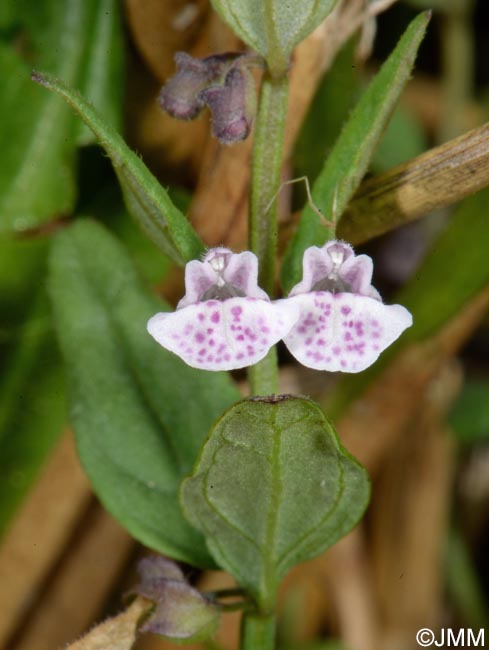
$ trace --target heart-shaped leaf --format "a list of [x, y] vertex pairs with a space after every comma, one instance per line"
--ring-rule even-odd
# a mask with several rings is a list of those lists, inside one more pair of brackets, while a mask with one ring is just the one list
[[318, 405], [307, 399], [289, 396], [247, 399], [235, 405], [218, 420], [208, 439], [192, 476], [182, 483], [181, 497], [185, 514], [193, 525], [204, 533], [209, 550], [218, 564], [233, 575], [240, 585], [248, 589], [263, 610], [272, 607], [279, 582], [288, 570], [298, 563], [319, 554], [347, 533], [360, 519], [369, 500], [369, 480], [363, 467], [340, 445], [337, 435]]

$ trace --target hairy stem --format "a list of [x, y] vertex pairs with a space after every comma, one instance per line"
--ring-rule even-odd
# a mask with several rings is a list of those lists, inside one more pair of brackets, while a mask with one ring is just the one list
[[[280, 185], [283, 153], [284, 133], [287, 108], [288, 82], [287, 75], [276, 79], [265, 73], [261, 87], [259, 108], [255, 128], [252, 163], [249, 231], [250, 249], [257, 255], [259, 263], [259, 284], [272, 297], [274, 292], [277, 251], [278, 224], [277, 197]], [[248, 376], [252, 395], [267, 395], [277, 392], [278, 378], [276, 352], [273, 348], [262, 361], [250, 368]]]
[[285, 121], [287, 108], [288, 78], [273, 79], [266, 73], [262, 83], [259, 109], [255, 129], [252, 164], [250, 212], [250, 248], [257, 255], [259, 262], [259, 282], [263, 289], [272, 296], [274, 290], [277, 238], [277, 195], [280, 183], [282, 163]]

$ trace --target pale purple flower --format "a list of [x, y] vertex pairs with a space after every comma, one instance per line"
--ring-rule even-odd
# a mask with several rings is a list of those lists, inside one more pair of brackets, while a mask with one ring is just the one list
[[272, 303], [264, 291], [257, 285], [258, 263], [256, 256], [248, 251], [236, 254], [225, 248], [213, 248], [207, 253], [202, 262], [193, 260], [187, 264], [185, 272], [186, 293], [174, 313], [158, 313], [148, 321], [148, 331], [162, 346], [178, 355], [189, 365], [197, 368], [215, 371], [236, 369], [252, 365], [264, 358], [271, 347], [288, 333], [298, 316], [297, 308], [286, 300]]
[[299, 307], [300, 315], [294, 326], [283, 339], [289, 350], [299, 362], [308, 367], [321, 370], [352, 372], [362, 371], [376, 361], [381, 352], [397, 339], [404, 330], [412, 325], [412, 315], [401, 305], [383, 305], [379, 294], [371, 284], [373, 266], [371, 258], [365, 255], [355, 256], [351, 245], [337, 240], [328, 242], [323, 248], [311, 247], [305, 251], [303, 259], [303, 280], [291, 290], [287, 303]]

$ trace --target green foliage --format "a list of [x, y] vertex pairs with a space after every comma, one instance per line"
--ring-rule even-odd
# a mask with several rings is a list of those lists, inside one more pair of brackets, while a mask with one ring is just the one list
[[205, 436], [215, 418], [239, 396], [226, 374], [207, 373], [190, 368], [172, 354], [159, 347], [145, 331], [148, 318], [165, 307], [142, 286], [123, 247], [103, 228], [91, 221], [83, 220], [56, 237], [50, 262], [50, 287], [62, 351], [68, 367], [70, 412], [81, 460], [97, 493], [107, 508], [137, 539], [157, 551], [199, 566], [213, 565], [200, 535], [183, 520], [176, 494], [181, 480], [190, 471]]
[[319, 25], [334, 7], [336, 0], [301, 0], [299, 9], [296, 3], [285, 0], [211, 0], [215, 9], [245, 43], [264, 57], [273, 74], [284, 74], [287, 70], [293, 48]]
[[488, 188], [464, 200], [451, 218], [449, 225], [433, 245], [432, 249], [412, 279], [396, 297], [396, 301], [406, 306], [414, 314], [414, 325], [403, 335], [404, 343], [414, 340], [421, 340], [433, 334], [461, 310], [468, 301], [489, 283], [489, 266], [487, 262], [487, 243], [489, 239], [489, 221], [487, 217], [487, 207], [489, 199], [489, 188]]
[[[31, 277], [31, 265], [18, 263], [17, 268], [17, 286], [20, 290], [19, 277], [23, 275], [25, 288], [29, 287], [29, 302], [23, 318], [17, 309], [10, 316], [10, 322], [2, 318], [5, 329], [1, 333], [0, 356], [2, 360], [0, 379], [0, 494], [0, 534], [2, 534], [19, 504], [38, 473], [40, 467], [63, 429], [65, 421], [64, 378], [49, 316], [49, 312], [44, 288], [37, 289], [37, 277]], [[9, 312], [10, 296], [1, 292], [1, 311]], [[36, 268], [37, 274], [43, 268], [37, 261]], [[10, 247], [18, 250], [22, 245], [18, 243]], [[29, 253], [34, 253], [32, 247], [28, 247]]]
[[470, 445], [485, 442], [489, 439], [489, 381], [486, 379], [470, 380], [465, 383], [461, 393], [458, 398], [450, 415], [450, 424], [454, 431], [458, 440], [466, 445]]
[[204, 251], [204, 246], [185, 217], [171, 200], [168, 194], [138, 156], [127, 146], [122, 138], [112, 126], [106, 122], [96, 110], [78, 94], [51, 75], [33, 73], [33, 79], [50, 90], [60, 95], [79, 115], [85, 123], [93, 132], [110, 157], [120, 182], [128, 210], [146, 233], [159, 247], [167, 255], [179, 265], [199, 256]]
[[279, 582], [289, 569], [298, 563], [319, 554], [351, 530], [363, 514], [369, 498], [369, 482], [365, 471], [340, 444], [334, 430], [319, 407], [310, 400], [289, 396], [274, 398], [257, 398], [243, 401], [229, 409], [216, 423], [204, 447], [192, 476], [182, 483], [181, 497], [185, 513], [192, 524], [204, 533], [208, 547], [217, 564], [232, 574], [240, 585], [247, 588], [264, 612], [273, 606]]
[[401, 104], [394, 112], [384, 133], [376, 149], [372, 159], [371, 166], [372, 171], [376, 173], [384, 172], [396, 166], [404, 163], [414, 158], [424, 152], [427, 148], [427, 143], [422, 127], [413, 115], [412, 115]]
[[[382, 135], [400, 95], [410, 76], [418, 49], [425, 33], [430, 16], [429, 11], [421, 14], [411, 22], [393, 52], [369, 85], [349, 118], [313, 187], [312, 193], [315, 204], [327, 218], [337, 222], [360, 183], [367, 170], [376, 147]], [[310, 206], [305, 206], [298, 228], [288, 247], [282, 269], [282, 282], [284, 289], [288, 290], [300, 280], [303, 251], [309, 246], [320, 245], [334, 236], [334, 230], [324, 224]]]
[[[124, 68], [122, 22], [120, 12], [120, 3], [116, 0], [97, 0], [91, 27], [91, 35], [81, 75], [80, 91], [82, 96], [94, 105], [105, 120], [118, 130], [122, 128], [122, 116], [123, 84], [122, 79]], [[77, 121], [77, 144], [84, 145], [95, 143], [96, 139], [92, 131], [85, 125]]]
[[[76, 85], [84, 78], [84, 86], [108, 117], [120, 121], [120, 95], [122, 70], [120, 52], [120, 26], [112, 22], [112, 33], [104, 26], [115, 14], [115, 9], [110, 10], [108, 0], [68, 0], [60, 5], [56, 0], [40, 0], [34, 3], [23, 0], [14, 3], [7, 0], [5, 18], [11, 21], [11, 47], [6, 37], [0, 45], [0, 68], [2, 72], [2, 91], [0, 95], [0, 144], [2, 152], [0, 163], [0, 232], [17, 231], [35, 227], [62, 215], [71, 214], [76, 198], [75, 175], [75, 155], [77, 136], [75, 120], [70, 110], [56, 99], [35, 86], [30, 79], [30, 71], [33, 63], [58, 75], [71, 85]], [[13, 39], [21, 31], [23, 49], [15, 46]], [[100, 13], [103, 8], [103, 20]]]
[[303, 175], [307, 176], [311, 183], [315, 180], [332, 148], [337, 137], [355, 104], [361, 95], [361, 77], [359, 70], [354, 61], [354, 54], [356, 43], [353, 38], [342, 48], [335, 58], [331, 67], [323, 77], [317, 89], [312, 103], [301, 129], [294, 151], [294, 175], [298, 177]]
[[468, 543], [464, 538], [461, 531], [454, 527], [449, 532], [445, 542], [444, 557], [446, 589], [455, 607], [459, 620], [463, 620], [467, 626], [474, 629], [489, 628], [489, 604], [481, 582], [481, 576], [471, 556], [471, 550]]

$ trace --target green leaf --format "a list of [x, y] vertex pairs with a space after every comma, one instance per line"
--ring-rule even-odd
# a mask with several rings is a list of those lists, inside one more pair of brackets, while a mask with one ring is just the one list
[[161, 302], [147, 292], [135, 272], [125, 250], [104, 228], [94, 222], [83, 220], [56, 236], [50, 261], [50, 287], [59, 337], [68, 372], [70, 411], [81, 461], [98, 495], [106, 507], [137, 540], [162, 553], [200, 566], [213, 565], [202, 538], [183, 518], [177, 497], [180, 481], [192, 468], [203, 440], [215, 418], [239, 396], [227, 374], [198, 371], [187, 366], [178, 358], [157, 345], [146, 332], [146, 323], [149, 317], [163, 308]]
[[[362, 87], [359, 67], [355, 65], [354, 55], [356, 46], [356, 39], [351, 39], [339, 52], [335, 58], [331, 67], [323, 77], [317, 90], [295, 146], [293, 158], [294, 164], [294, 176], [307, 176], [311, 184], [322, 169], [324, 162], [348, 116], [361, 95]], [[305, 202], [306, 194], [304, 190], [303, 198]], [[297, 184], [295, 192], [301, 186]]]
[[301, 0], [299, 9], [296, 3], [283, 0], [210, 0], [215, 9], [245, 43], [258, 52], [265, 58], [273, 74], [282, 74], [286, 72], [290, 61], [290, 56], [294, 47], [318, 26], [332, 10], [337, 0]]
[[[2, 45], [0, 49], [0, 68], [2, 72], [2, 91], [0, 95], [0, 148], [2, 152], [0, 163], [0, 232], [30, 228], [72, 211], [75, 199], [74, 162], [74, 120], [69, 110], [53, 97], [44, 93], [30, 82], [28, 67], [15, 52]], [[86, 0], [67, 0], [61, 4], [53, 0], [41, 0], [35, 3], [20, 0], [15, 10], [25, 28], [24, 40], [29, 46], [30, 59], [60, 75], [70, 83], [76, 83], [81, 67], [85, 46], [91, 35], [91, 3]]]
[[138, 156], [127, 146], [122, 138], [112, 126], [106, 122], [94, 108], [77, 93], [51, 75], [34, 72], [32, 76], [33, 80], [61, 96], [78, 114], [95, 135], [111, 159], [115, 170], [121, 184], [125, 200], [129, 211], [149, 237], [157, 244], [162, 251], [178, 264], [182, 264], [201, 255], [205, 247], [186, 218], [173, 203], [168, 194]]
[[0, 492], [2, 496], [0, 503], [0, 535], [2, 534], [30, 486], [37, 476], [40, 468], [59, 437], [65, 425], [66, 409], [64, 394], [64, 378], [56, 345], [44, 287], [32, 306], [28, 317], [17, 330], [14, 341], [10, 340], [0, 379]]
[[371, 164], [371, 168], [374, 173], [379, 173], [384, 172], [398, 165], [405, 163], [426, 151], [428, 147], [422, 125], [417, 120], [409, 111], [404, 108], [401, 104], [394, 112], [390, 121], [375, 151]]
[[247, 588], [264, 611], [273, 606], [277, 587], [287, 571], [298, 563], [318, 555], [347, 533], [360, 519], [368, 503], [369, 483], [365, 469], [341, 446], [333, 428], [317, 405], [310, 400], [289, 396], [247, 399], [232, 407], [216, 423], [206, 443], [192, 476], [182, 483], [181, 498], [185, 513], [191, 523], [205, 534], [208, 547], [217, 564], [232, 574], [240, 585]]
[[[88, 49], [80, 87], [81, 94], [97, 108], [104, 120], [111, 124], [118, 130], [122, 128], [123, 78], [124, 68], [122, 22], [120, 12], [120, 3], [116, 0], [99, 0], [96, 4], [92, 26], [92, 36], [88, 45]], [[84, 124], [77, 122], [77, 141], [80, 146], [95, 143], [96, 139], [92, 131]]]
[[[337, 221], [355, 192], [368, 168], [374, 152], [400, 95], [410, 76], [418, 49], [425, 33], [430, 16], [430, 12], [424, 12], [411, 22], [393, 52], [369, 85], [347, 122], [313, 187], [312, 195], [315, 204], [327, 218]], [[333, 230], [324, 224], [310, 206], [305, 206], [298, 228], [288, 247], [282, 269], [282, 282], [284, 289], [288, 290], [301, 279], [302, 257], [306, 248], [315, 245], [321, 246], [326, 241], [334, 236]]]
[[57, 440], [66, 420], [62, 371], [45, 290], [39, 279], [44, 277], [47, 248], [46, 239], [20, 240], [0, 239], [0, 495], [0, 534], [2, 534], [38, 473], [39, 469]]

